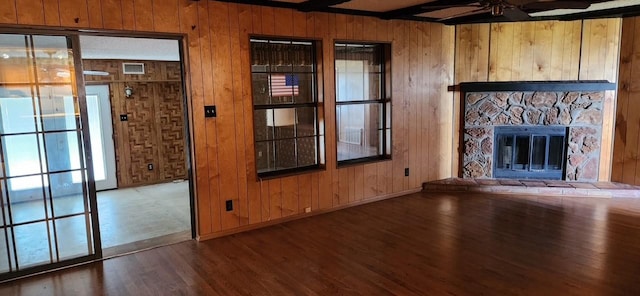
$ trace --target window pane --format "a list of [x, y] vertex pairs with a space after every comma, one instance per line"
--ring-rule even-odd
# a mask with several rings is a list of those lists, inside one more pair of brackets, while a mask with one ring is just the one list
[[296, 108], [297, 116], [297, 126], [296, 137], [302, 137], [312, 136], [317, 135], [316, 126], [315, 108], [309, 107]]
[[275, 141], [275, 165], [274, 169], [279, 170], [293, 168], [297, 167], [296, 143], [294, 139], [286, 140]]
[[252, 75], [253, 91], [254, 105], [262, 105], [269, 104], [270, 93], [269, 82], [269, 75], [264, 73], [253, 73]]
[[337, 106], [337, 120], [338, 124], [337, 129], [338, 137], [337, 141], [338, 151], [338, 161], [368, 157], [377, 155], [382, 144], [377, 132], [381, 129], [380, 114], [381, 104], [359, 104], [357, 105], [343, 105]]
[[297, 139], [297, 146], [298, 156], [297, 154], [298, 162], [298, 166], [308, 166], [317, 164], [317, 148], [316, 137], [310, 138], [301, 138]]
[[[36, 120], [38, 113], [37, 102], [32, 99], [29, 88], [23, 87], [18, 88], [12, 87], [0, 87], [0, 115], [2, 127], [2, 133], [5, 134], [18, 133], [35, 132], [37, 123], [39, 127], [39, 120]], [[33, 108], [35, 103], [36, 109]]]
[[262, 142], [256, 143], [256, 158], [257, 172], [259, 173], [273, 170], [274, 167], [275, 157], [273, 142], [269, 141], [270, 142]]
[[256, 107], [254, 114], [254, 122], [256, 145], [256, 165], [258, 173], [270, 172], [289, 169], [318, 163], [317, 143], [319, 135], [317, 107], [310, 104], [317, 102], [316, 87], [316, 72], [314, 42], [308, 41], [251, 39], [253, 83], [253, 102]]

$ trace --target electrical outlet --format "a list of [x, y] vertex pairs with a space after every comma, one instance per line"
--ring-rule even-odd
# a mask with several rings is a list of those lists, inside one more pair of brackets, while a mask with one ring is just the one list
[[405, 176], [409, 176], [409, 168], [405, 168], [404, 174]]
[[148, 170], [153, 170], [154, 168], [153, 164], [148, 164]]
[[121, 114], [120, 116], [120, 120], [123, 121], [128, 121], [128, 115], [126, 114]]
[[312, 209], [310, 208], [312, 207], [308, 207], [304, 208], [304, 210], [305, 213], [310, 213]]
[[233, 211], [233, 201], [231, 200], [226, 200], [225, 204], [226, 210], [227, 211]]

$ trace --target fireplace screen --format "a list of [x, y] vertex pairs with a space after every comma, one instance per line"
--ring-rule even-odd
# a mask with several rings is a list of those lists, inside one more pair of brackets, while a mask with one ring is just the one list
[[496, 127], [495, 131], [494, 164], [494, 177], [499, 178], [549, 179], [562, 179], [564, 170], [566, 150], [566, 127], [554, 127], [542, 126], [540, 127]]

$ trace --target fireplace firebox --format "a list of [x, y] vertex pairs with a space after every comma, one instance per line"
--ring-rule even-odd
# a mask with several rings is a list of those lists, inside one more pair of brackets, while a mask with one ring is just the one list
[[494, 177], [499, 178], [540, 179], [563, 179], [565, 164], [567, 144], [567, 127], [557, 126], [496, 126], [494, 132], [495, 137], [494, 158]]

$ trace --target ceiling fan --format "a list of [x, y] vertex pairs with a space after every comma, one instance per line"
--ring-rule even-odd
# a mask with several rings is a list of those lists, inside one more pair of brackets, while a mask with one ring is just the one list
[[457, 18], [483, 14], [489, 14], [494, 17], [498, 17], [503, 16], [512, 21], [521, 21], [530, 19], [529, 12], [535, 12], [559, 9], [585, 9], [589, 7], [592, 2], [599, 2], [597, 1], [573, 1], [551, 0], [482, 0], [465, 4], [441, 5], [424, 5], [422, 9], [433, 11], [461, 7], [476, 7], [476, 9], [459, 13], [437, 19], [440, 21], [445, 21]]

